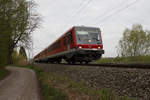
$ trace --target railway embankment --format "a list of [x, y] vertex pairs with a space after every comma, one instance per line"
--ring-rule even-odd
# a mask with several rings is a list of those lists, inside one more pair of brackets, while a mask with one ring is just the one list
[[138, 100], [149, 100], [150, 98], [150, 76], [150, 69], [145, 69], [127, 68], [117, 68], [105, 67], [89, 66], [75, 65], [71, 65], [53, 64], [38, 64], [39, 67], [43, 69], [47, 72], [69, 77], [75, 81], [84, 83], [91, 87], [99, 89], [108, 89], [120, 96], [125, 96], [137, 99]]

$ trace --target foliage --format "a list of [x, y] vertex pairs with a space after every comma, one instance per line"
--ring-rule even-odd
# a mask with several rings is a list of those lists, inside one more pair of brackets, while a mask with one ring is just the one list
[[2, 66], [6, 65], [8, 61], [7, 62], [8, 52], [7, 40], [1, 39], [2, 34], [0, 34], [0, 66]]
[[[35, 3], [31, 0], [30, 1], [24, 0], [1, 0], [0, 3], [0, 38], [2, 38], [3, 41], [1, 42], [0, 40], [0, 45], [2, 45], [2, 47], [0, 48], [5, 48], [5, 49], [0, 49], [0, 51], [4, 52], [5, 54], [2, 55], [6, 55], [4, 56], [0, 55], [0, 59], [2, 59], [6, 56], [8, 61], [8, 63], [12, 63], [12, 56], [14, 48], [19, 46], [23, 46], [27, 48], [29, 48], [31, 43], [31, 33], [38, 27], [40, 19], [39, 15], [34, 11], [35, 9]], [[5, 50], [6, 48], [6, 51]]]
[[0, 71], [0, 80], [4, 79], [9, 73], [9, 71], [7, 69], [3, 68], [1, 68]]
[[6, 6], [10, 6], [5, 4], [7, 3], [5, 2], [8, 2], [8, 0], [0, 0], [0, 65], [4, 65], [7, 64], [8, 49], [9, 47], [8, 48], [9, 38], [9, 34], [10, 36], [9, 32], [11, 31], [8, 30], [9, 26], [9, 24], [6, 19], [7, 19], [6, 14], [7, 13], [4, 13], [6, 9]]
[[123, 56], [141, 56], [150, 55], [150, 32], [148, 31], [143, 30], [143, 29], [142, 25], [133, 25], [132, 29], [128, 29], [128, 28], [124, 31], [122, 39], [119, 42], [119, 46], [118, 50], [120, 55]]
[[133, 56], [131, 57], [121, 57], [107, 58], [103, 58], [97, 61], [97, 63], [150, 63], [150, 59], [149, 61], [150, 57], [150, 56]]
[[26, 52], [24, 48], [25, 47], [21, 47], [19, 53], [19, 55], [26, 59], [27, 61], [27, 57]]
[[12, 56], [13, 62], [15, 64], [16, 64], [23, 59], [25, 58], [19, 54], [17, 50], [18, 49], [14, 49]]

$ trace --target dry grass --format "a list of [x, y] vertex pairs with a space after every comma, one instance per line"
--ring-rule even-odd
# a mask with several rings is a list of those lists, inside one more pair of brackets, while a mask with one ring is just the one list
[[109, 90], [104, 89], [102, 90], [96, 89], [88, 86], [83, 83], [80, 83], [72, 80], [68, 77], [60, 75], [53, 73], [46, 73], [46, 79], [48, 84], [58, 89], [59, 90], [64, 91], [64, 93], [68, 95], [69, 100], [121, 100], [119, 99], [124, 100], [128, 100], [128, 98], [126, 97], [120, 97], [114, 94]]
[[26, 66], [26, 68], [29, 63], [26, 59], [22, 59], [14, 63], [14, 65], [19, 66]]

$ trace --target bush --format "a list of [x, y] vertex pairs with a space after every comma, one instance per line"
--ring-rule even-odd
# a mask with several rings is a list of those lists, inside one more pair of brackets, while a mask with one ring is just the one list
[[0, 80], [4, 79], [9, 73], [9, 71], [8, 70], [4, 68], [0, 68]]
[[131, 57], [122, 57], [108, 58], [103, 58], [97, 61], [97, 63], [150, 63], [150, 56], [135, 56]]

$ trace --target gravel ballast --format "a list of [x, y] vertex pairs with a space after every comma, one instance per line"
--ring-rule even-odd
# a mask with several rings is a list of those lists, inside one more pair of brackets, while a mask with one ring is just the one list
[[37, 65], [45, 70], [45, 71], [57, 73], [60, 75], [66, 75], [74, 80], [78, 82], [83, 82], [92, 87], [102, 89], [110, 89], [118, 95], [123, 96], [127, 96], [132, 98], [136, 98], [138, 100], [150, 100], [150, 69], [141, 69], [131, 68], [133, 69], [127, 68], [111, 68], [90, 66], [74, 65], [48, 64], [39, 64]]

